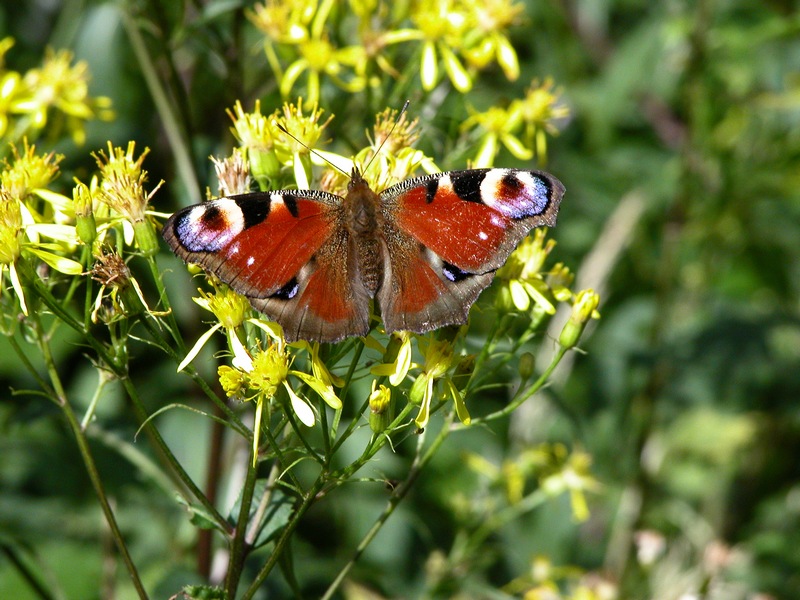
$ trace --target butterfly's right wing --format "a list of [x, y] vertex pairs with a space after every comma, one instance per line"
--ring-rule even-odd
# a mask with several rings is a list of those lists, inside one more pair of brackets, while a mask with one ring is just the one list
[[544, 172], [514, 169], [493, 168], [458, 171], [430, 175], [405, 181], [382, 192], [381, 199], [385, 215], [387, 248], [383, 282], [377, 296], [387, 331], [402, 329], [423, 332], [447, 325], [466, 323], [470, 307], [520, 241], [533, 227], [554, 225], [564, 188], [556, 178]]
[[247, 298], [255, 308], [282, 326], [287, 340], [337, 341], [349, 335], [366, 335], [369, 329], [369, 297], [356, 274], [350, 239], [342, 220], [341, 198], [318, 191], [285, 190], [276, 192], [260, 192], [222, 198], [184, 209], [174, 214], [166, 223], [163, 236], [175, 253], [186, 262], [198, 264]]

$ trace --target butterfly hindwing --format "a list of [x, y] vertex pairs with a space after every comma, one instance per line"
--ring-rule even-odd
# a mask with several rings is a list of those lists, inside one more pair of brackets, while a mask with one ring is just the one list
[[534, 226], [553, 225], [564, 188], [558, 180], [543, 172], [508, 169], [477, 169], [439, 174], [408, 180], [381, 193], [389, 230], [385, 236], [388, 248], [383, 284], [377, 295], [387, 330], [406, 329], [420, 332], [466, 321], [469, 309], [482, 290], [490, 284], [495, 270], [502, 265], [519, 242]]
[[444, 262], [441, 258], [409, 236], [398, 232], [395, 236], [387, 237], [388, 247], [385, 263], [383, 280], [377, 294], [385, 331], [408, 330], [420, 333], [451, 324], [465, 323], [470, 307], [483, 289], [489, 285], [493, 277], [493, 272], [485, 274], [470, 274]]
[[250, 298], [253, 307], [282, 325], [286, 339], [292, 341], [299, 339], [334, 342], [353, 335], [366, 336], [369, 330], [369, 307], [370, 297], [357, 274], [350, 236], [345, 229], [340, 229], [325, 243], [308, 263], [302, 267], [298, 275], [279, 293], [266, 298]]

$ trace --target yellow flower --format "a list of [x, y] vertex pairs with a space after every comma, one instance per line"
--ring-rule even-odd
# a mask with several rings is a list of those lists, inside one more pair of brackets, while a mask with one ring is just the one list
[[[74, 227], [53, 222], [54, 218], [62, 214], [60, 210], [63, 206], [55, 208], [48, 202], [41, 211], [37, 209], [36, 203], [40, 197], [52, 199], [53, 194], [44, 189], [56, 175], [58, 158], [51, 153], [42, 157], [35, 154], [35, 147], [26, 145], [22, 156], [13, 148], [14, 160], [12, 165], [5, 161], [3, 170], [0, 174], [0, 290], [4, 289], [2, 285], [3, 275], [8, 271], [14, 292], [18, 297], [23, 314], [27, 314], [27, 306], [17, 267], [17, 260], [31, 254], [59, 272], [71, 275], [82, 274], [83, 268], [81, 264], [63, 255], [71, 250], [77, 241]], [[53, 242], [40, 241], [40, 236], [49, 237]], [[47, 210], [49, 222], [45, 222], [42, 213]]]
[[38, 191], [47, 187], [56, 177], [58, 173], [58, 164], [63, 159], [63, 155], [57, 155], [52, 152], [45, 155], [36, 154], [36, 145], [29, 145], [27, 139], [23, 139], [23, 150], [21, 154], [16, 147], [12, 145], [13, 162], [4, 161], [5, 167], [0, 175], [0, 185], [8, 191], [12, 197], [16, 198], [23, 202], [29, 201], [31, 196]]
[[[285, 383], [289, 370], [289, 356], [284, 345], [277, 343], [272, 343], [264, 350], [257, 352], [252, 360], [252, 367], [249, 373], [248, 382], [249, 387], [265, 397], [270, 398], [274, 396], [281, 385]], [[302, 422], [306, 422], [303, 416], [298, 415]], [[313, 425], [313, 415], [309, 422]]]
[[0, 290], [4, 289], [2, 282], [4, 272], [8, 270], [14, 291], [19, 299], [22, 312], [27, 315], [27, 308], [22, 286], [15, 265], [16, 261], [20, 255], [23, 235], [22, 222], [22, 216], [19, 202], [8, 193], [5, 189], [0, 187]]
[[540, 448], [546, 461], [543, 467], [544, 474], [540, 479], [540, 484], [543, 490], [551, 496], [555, 496], [565, 492], [569, 492], [573, 516], [578, 521], [584, 521], [590, 516], [584, 493], [596, 491], [600, 488], [600, 483], [590, 474], [591, 457], [588, 453], [580, 451], [569, 452], [562, 444], [554, 445]]
[[227, 287], [223, 286], [215, 289], [215, 293], [211, 295], [199, 289], [200, 297], [192, 298], [198, 305], [214, 314], [218, 322], [204, 333], [200, 337], [177, 368], [178, 372], [182, 371], [198, 354], [214, 333], [220, 329], [224, 329], [231, 350], [235, 358], [246, 361], [246, 352], [235, 330], [242, 325], [246, 318], [249, 311], [249, 304], [246, 298]]
[[452, 341], [436, 340], [431, 337], [427, 337], [425, 342], [420, 344], [424, 360], [424, 370], [416, 379], [409, 393], [409, 399], [412, 403], [420, 405], [420, 409], [415, 421], [417, 427], [421, 429], [425, 427], [429, 421], [431, 405], [434, 393], [434, 384], [436, 380], [441, 379], [447, 392], [453, 400], [459, 419], [466, 425], [470, 424], [471, 419], [460, 392], [453, 382], [452, 377], [445, 377], [452, 364], [454, 347]]
[[218, 367], [218, 375], [221, 386], [228, 397], [232, 397], [240, 395], [244, 390], [247, 384], [247, 377], [246, 373], [226, 365], [222, 365]]
[[371, 430], [375, 433], [379, 433], [384, 432], [394, 418], [391, 389], [381, 385], [377, 387], [374, 379], [372, 383], [372, 389], [368, 401], [370, 410], [369, 421]]
[[423, 88], [427, 91], [432, 90], [438, 82], [439, 76], [438, 65], [440, 55], [446, 72], [453, 86], [461, 93], [467, 93], [472, 87], [472, 79], [457, 56], [455, 51], [464, 47], [467, 33], [471, 30], [472, 24], [467, 10], [463, 3], [456, 0], [429, 0], [431, 1], [415, 3], [412, 7], [410, 17], [421, 33], [424, 40], [421, 55], [420, 75]]
[[472, 20], [475, 24], [470, 36], [469, 46], [464, 52], [464, 56], [471, 64], [479, 69], [483, 69], [494, 59], [499, 64], [507, 78], [512, 81], [516, 80], [519, 76], [519, 65], [516, 53], [504, 30], [520, 21], [519, 17], [525, 8], [520, 4], [515, 4], [507, 0], [465, 0], [467, 6], [474, 16]]
[[542, 82], [534, 81], [526, 93], [525, 98], [512, 103], [512, 111], [518, 114], [525, 127], [525, 136], [527, 145], [533, 148], [536, 155], [542, 160], [546, 159], [547, 149], [547, 135], [558, 135], [557, 122], [564, 121], [568, 118], [570, 113], [569, 108], [560, 101], [560, 90], [554, 89], [554, 81], [549, 78]]
[[473, 165], [478, 168], [494, 166], [494, 160], [499, 150], [499, 143], [504, 146], [517, 158], [521, 160], [530, 160], [534, 155], [515, 134], [522, 124], [520, 111], [511, 111], [497, 107], [492, 107], [481, 113], [474, 113], [462, 123], [462, 130], [468, 130], [474, 127], [482, 129], [484, 133], [480, 137], [480, 142]]
[[517, 248], [511, 255], [504, 266], [498, 270], [498, 277], [507, 283], [506, 291], [498, 296], [498, 303], [507, 304], [509, 299], [512, 306], [518, 310], [524, 312], [531, 309], [531, 303], [540, 308], [547, 314], [555, 314], [555, 301], [550, 287], [545, 280], [542, 271], [544, 261], [555, 246], [555, 241], [551, 239], [545, 242], [546, 230], [541, 228], [535, 230], [533, 236], [525, 237]]
[[412, 351], [411, 342], [411, 334], [408, 332], [400, 331], [392, 333], [384, 353], [384, 362], [373, 366], [370, 370], [371, 374], [381, 377], [388, 377], [389, 381], [392, 386], [398, 386], [405, 378], [411, 366]]
[[377, 153], [379, 149], [390, 154], [394, 154], [414, 145], [419, 138], [419, 134], [416, 130], [419, 122], [418, 118], [409, 121], [406, 111], [401, 112], [392, 108], [387, 108], [376, 116], [371, 145], [373, 152]]
[[280, 187], [280, 179], [282, 164], [278, 159], [274, 148], [276, 136], [280, 133], [276, 126], [274, 115], [269, 117], [261, 114], [259, 100], [256, 101], [253, 112], [245, 112], [238, 99], [233, 110], [226, 111], [233, 122], [232, 132], [247, 155], [247, 161], [250, 171], [262, 190], [272, 189]]
[[[302, 74], [307, 72], [306, 94], [310, 104], [315, 105], [319, 102], [321, 75], [325, 75], [341, 88], [351, 92], [361, 91], [365, 85], [364, 77], [356, 73], [354, 68], [365, 61], [366, 53], [364, 47], [355, 45], [339, 49], [331, 42], [325, 30], [327, 19], [335, 4], [335, 0], [323, 0], [319, 3], [302, 0], [295, 0], [282, 5], [272, 0], [256, 6], [248, 16], [254, 24], [270, 38], [265, 41], [265, 51], [275, 74], [280, 81], [280, 90], [283, 97], [288, 97]], [[277, 54], [271, 44], [272, 40], [291, 47], [299, 57], [283, 71]], [[349, 70], [354, 72], [350, 75], [342, 75]]]
[[296, 43], [302, 40], [307, 33], [307, 28], [313, 18], [317, 8], [318, 0], [267, 0], [253, 6], [253, 11], [247, 15], [254, 25], [273, 40], [280, 43], [289, 44]]
[[23, 234], [22, 221], [22, 215], [19, 202], [9, 191], [4, 188], [0, 187], [0, 265], [12, 265], [20, 255]]
[[[234, 358], [233, 368], [228, 367], [217, 369], [221, 384], [229, 396], [245, 394], [245, 390], [252, 390], [254, 394], [244, 399], [256, 401], [253, 449], [253, 462], [256, 462], [259, 443], [263, 411], [265, 404], [272, 400], [282, 387], [287, 393], [292, 411], [305, 426], [313, 426], [316, 420], [314, 409], [309, 402], [295, 391], [289, 381], [290, 376], [298, 379], [315, 391], [330, 407], [339, 410], [342, 406], [341, 401], [332, 390], [329, 382], [312, 375], [290, 368], [293, 359], [283, 339], [280, 337], [272, 339], [265, 349], [257, 349], [253, 356], [245, 350], [242, 356]], [[267, 332], [271, 330], [262, 326]], [[257, 320], [251, 320], [255, 325]]]
[[332, 116], [323, 122], [322, 117], [324, 111], [313, 103], [305, 102], [306, 106], [311, 106], [310, 111], [306, 115], [303, 111], [303, 102], [301, 98], [297, 104], [289, 103], [284, 103], [282, 113], [275, 120], [278, 131], [275, 142], [275, 149], [278, 160], [283, 164], [292, 164], [295, 180], [299, 189], [310, 189], [312, 177], [311, 167], [312, 163], [311, 151], [319, 142], [325, 128], [333, 117]]
[[76, 143], [82, 143], [86, 140], [82, 122], [99, 116], [103, 119], [110, 119], [113, 115], [110, 109], [111, 101], [107, 97], [90, 98], [88, 92], [88, 64], [82, 60], [72, 65], [73, 57], [71, 52], [64, 50], [56, 52], [48, 48], [41, 68], [31, 69], [23, 77], [16, 96], [9, 107], [13, 113], [28, 115], [34, 129], [43, 129], [48, 123], [48, 112], [53, 109], [58, 110], [66, 116], [67, 127]]
[[134, 155], [136, 143], [131, 141], [125, 150], [108, 143], [108, 154], [102, 151], [94, 155], [101, 173], [100, 192], [100, 199], [113, 210], [124, 218], [125, 238], [128, 243], [135, 241], [141, 252], [146, 255], [152, 255], [158, 252], [159, 246], [153, 224], [147, 218], [148, 203], [164, 181], [158, 183], [149, 193], [145, 192], [144, 185], [147, 181], [147, 172], [142, 167], [144, 159], [150, 151], [147, 147], [136, 159]]

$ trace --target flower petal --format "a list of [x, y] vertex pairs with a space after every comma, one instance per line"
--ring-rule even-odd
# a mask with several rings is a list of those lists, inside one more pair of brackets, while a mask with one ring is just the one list
[[23, 288], [19, 279], [14, 263], [11, 263], [9, 273], [12, 284], [12, 286], [18, 297], [20, 302], [20, 306], [23, 314], [27, 316], [28, 312], [23, 292]]
[[423, 45], [421, 64], [420, 75], [423, 88], [427, 91], [432, 90], [435, 86], [438, 79], [438, 68], [436, 52], [433, 42], [428, 41]]
[[47, 264], [59, 272], [70, 275], [78, 275], [84, 272], [81, 264], [76, 261], [38, 248], [28, 248], [28, 251], [37, 256]]
[[284, 385], [288, 392], [293, 410], [301, 422], [305, 425], [310, 427], [314, 425], [315, 421], [315, 416], [312, 408], [306, 401], [296, 394], [288, 384], [284, 381]]
[[336, 394], [332, 386], [326, 384], [318, 378], [303, 372], [293, 370], [289, 372], [300, 379], [321, 396], [326, 403], [333, 409], [338, 410], [342, 408], [342, 402]]
[[214, 332], [222, 326], [218, 323], [217, 323], [202, 335], [191, 349], [187, 355], [177, 367], [177, 372], [182, 371], [196, 356]]
[[455, 54], [445, 45], [441, 44], [439, 48], [442, 55], [444, 66], [449, 78], [457, 90], [462, 93], [470, 92], [472, 85], [472, 79]]
[[232, 362], [233, 366], [241, 370], [250, 373], [253, 369], [253, 363], [251, 357], [238, 337], [233, 330], [228, 330], [228, 336], [229, 342], [234, 355]]

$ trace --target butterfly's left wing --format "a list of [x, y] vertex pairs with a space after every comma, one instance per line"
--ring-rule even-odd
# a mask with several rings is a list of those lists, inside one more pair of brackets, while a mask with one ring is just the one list
[[423, 332], [447, 325], [465, 323], [470, 307], [482, 290], [490, 284], [495, 272], [532, 228], [543, 225], [554, 226], [564, 186], [553, 176], [540, 171], [493, 168], [450, 172], [408, 180], [386, 190], [381, 195], [385, 225], [386, 252], [383, 279], [377, 295], [386, 331], [403, 330]]
[[282, 326], [287, 340], [303, 339], [334, 342], [351, 335], [366, 335], [369, 329], [369, 295], [358, 277], [349, 234], [343, 225], [341, 198], [320, 191], [284, 190], [272, 192], [259, 192], [222, 198], [184, 209], [174, 214], [165, 224], [163, 236], [175, 253], [186, 262], [198, 264], [247, 298], [254, 307]]

